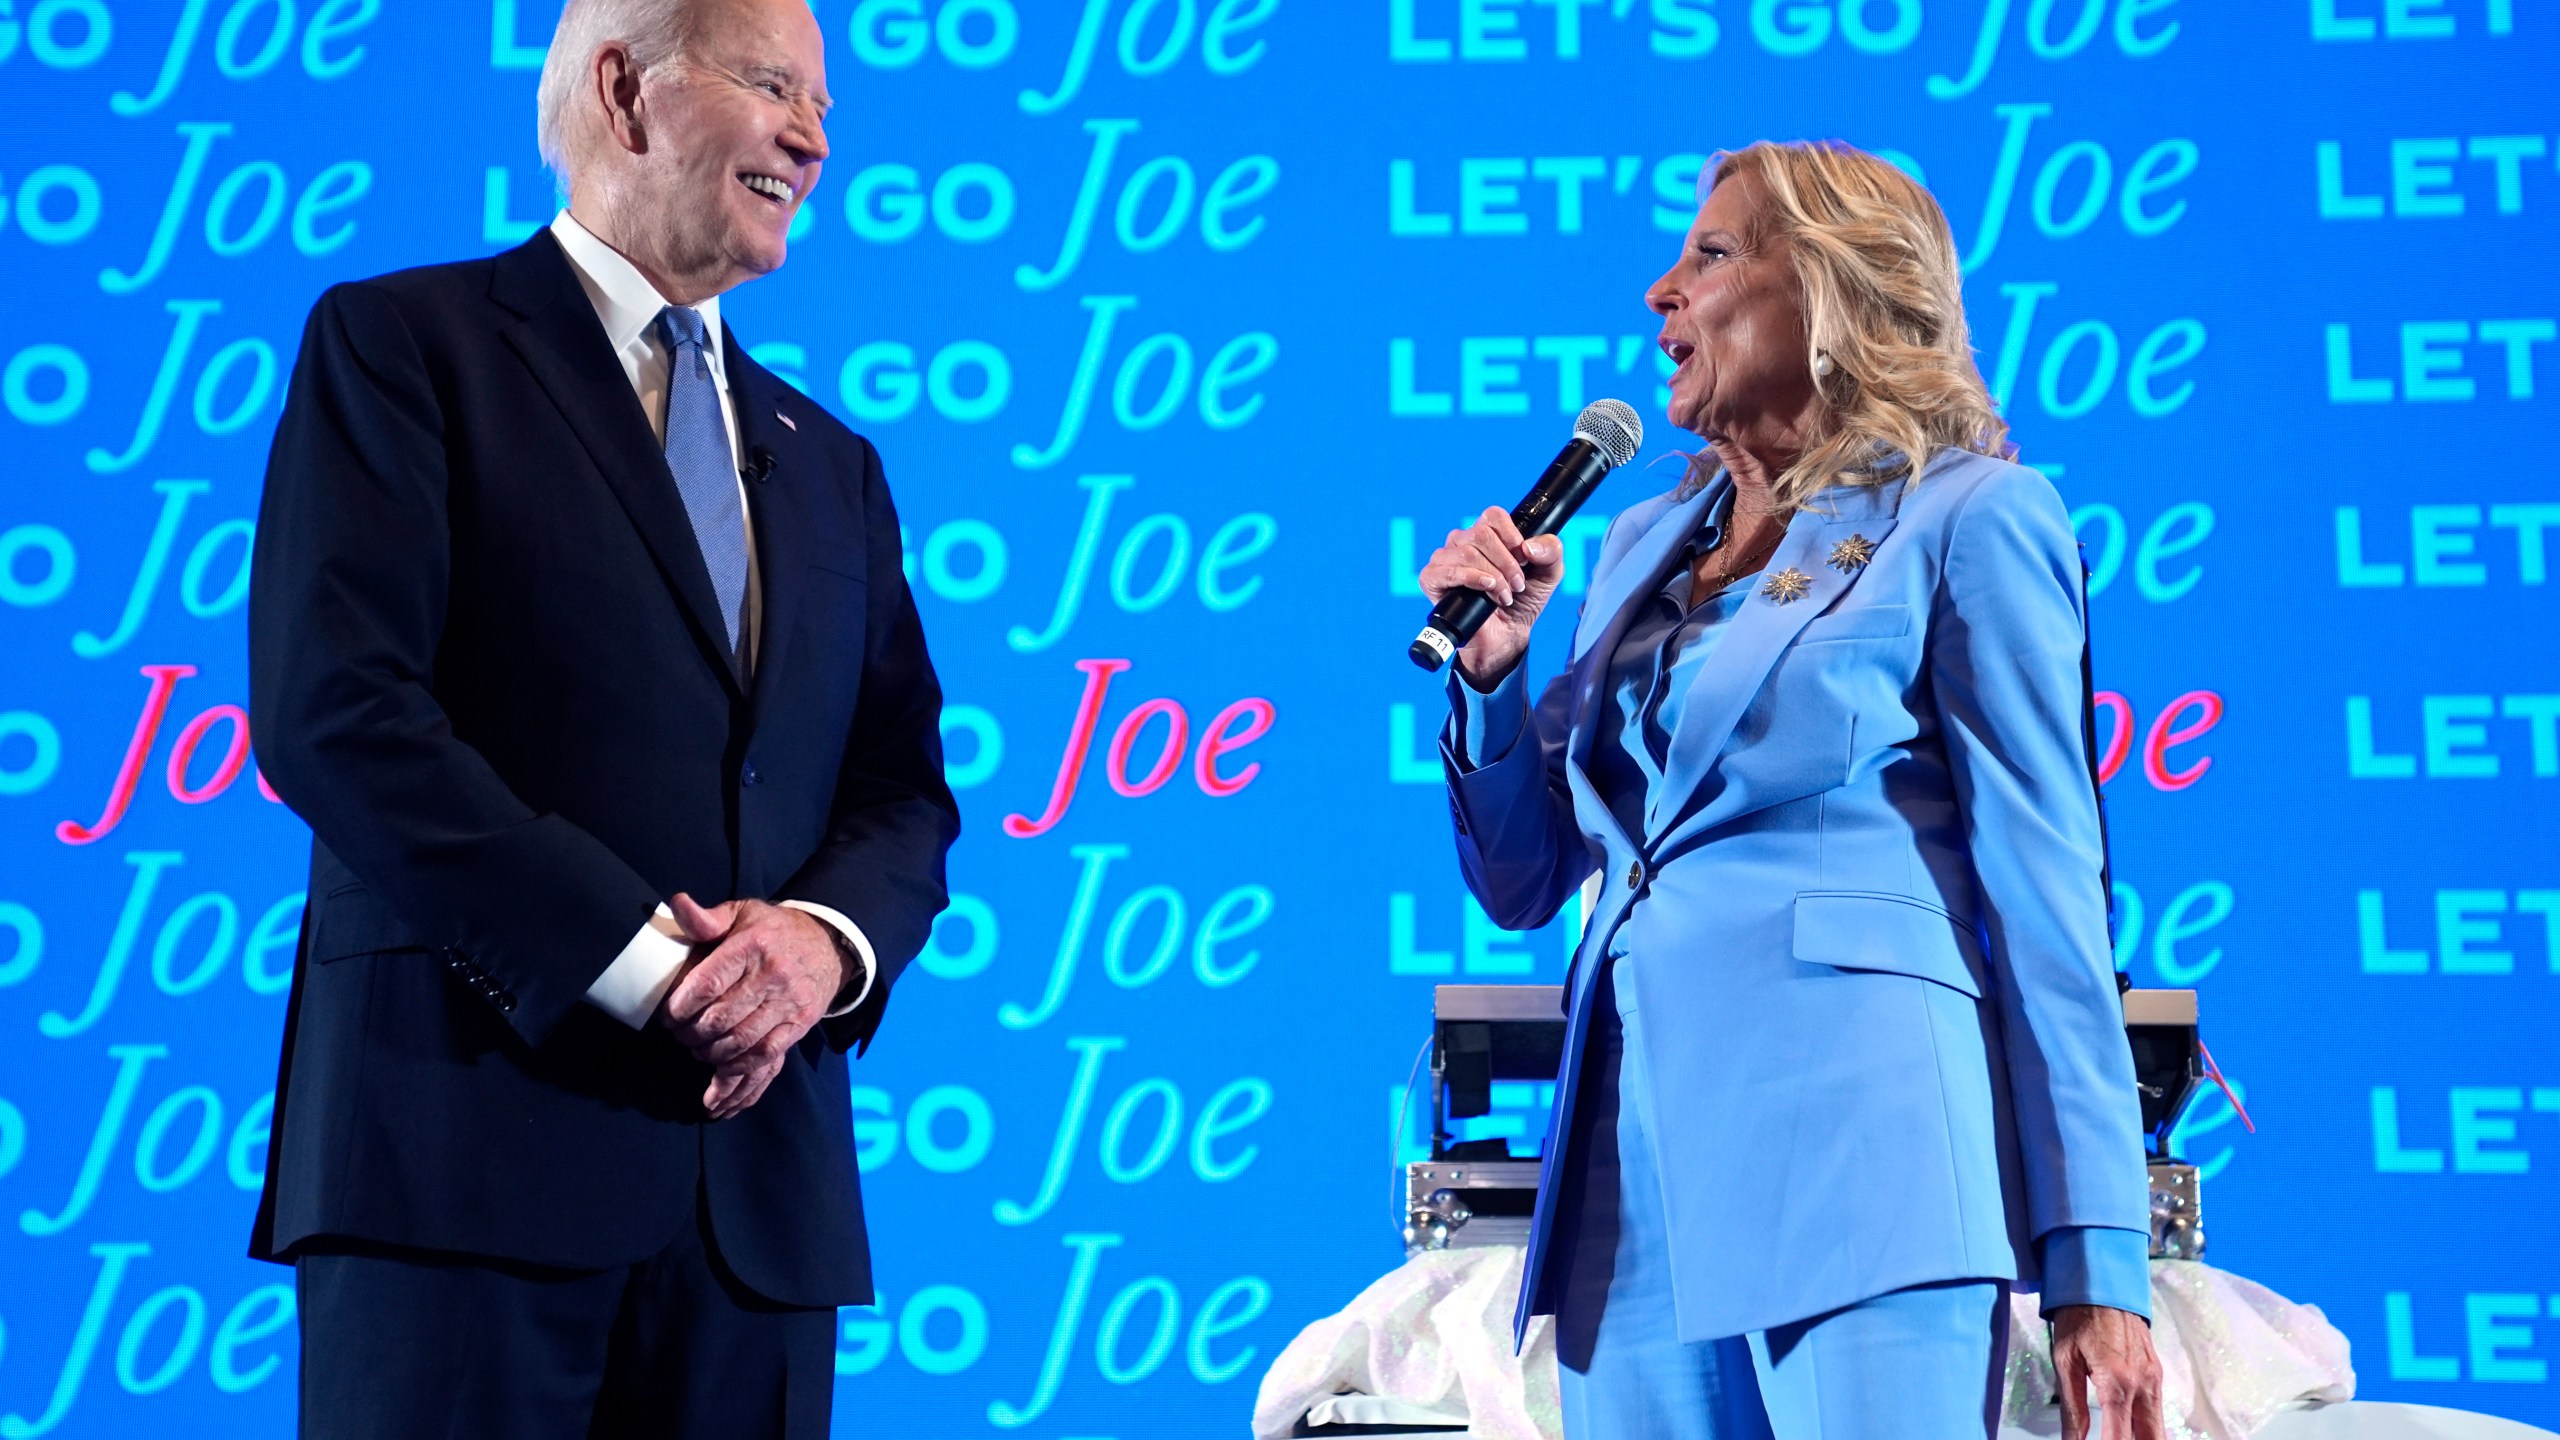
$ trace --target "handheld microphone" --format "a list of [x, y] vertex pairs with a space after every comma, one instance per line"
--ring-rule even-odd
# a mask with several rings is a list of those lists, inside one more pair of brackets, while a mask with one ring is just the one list
[[[1642, 443], [1642, 425], [1636, 412], [1622, 400], [1600, 399], [1583, 408], [1574, 424], [1574, 435], [1510, 515], [1525, 540], [1560, 531], [1611, 469], [1630, 461]], [[1425, 671], [1436, 671], [1472, 638], [1497, 607], [1491, 597], [1474, 589], [1459, 589], [1447, 593], [1432, 610], [1427, 624], [1409, 648], [1409, 657]]]

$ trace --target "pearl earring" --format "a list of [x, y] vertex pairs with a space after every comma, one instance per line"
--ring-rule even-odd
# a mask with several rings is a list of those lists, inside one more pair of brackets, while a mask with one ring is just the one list
[[1834, 362], [1826, 351], [1817, 351], [1813, 360], [1812, 370], [1817, 379], [1826, 377], [1833, 372]]

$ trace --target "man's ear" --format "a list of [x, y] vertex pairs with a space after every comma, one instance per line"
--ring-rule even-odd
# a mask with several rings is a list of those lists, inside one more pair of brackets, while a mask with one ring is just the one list
[[632, 154], [646, 154], [648, 145], [642, 94], [642, 73], [627, 45], [617, 41], [600, 46], [594, 58], [592, 76], [594, 98], [604, 111], [608, 128], [616, 145]]

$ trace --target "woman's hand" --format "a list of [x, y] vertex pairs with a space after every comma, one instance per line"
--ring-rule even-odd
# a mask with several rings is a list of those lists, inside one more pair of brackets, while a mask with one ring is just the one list
[[2053, 1310], [2053, 1352], [2065, 1440], [2086, 1440], [2090, 1430], [2088, 1392], [2094, 1388], [2102, 1422], [2100, 1440], [2164, 1440], [2161, 1398], [2162, 1375], [2147, 1323], [2131, 1312], [2095, 1305], [2069, 1305]]
[[1449, 533], [1446, 543], [1430, 557], [1419, 577], [1420, 587], [1435, 604], [1451, 590], [1474, 589], [1493, 598], [1497, 607], [1454, 661], [1460, 674], [1479, 691], [1490, 691], [1525, 655], [1534, 622], [1563, 579], [1561, 543], [1551, 535], [1525, 540], [1506, 511], [1490, 505], [1472, 526]]

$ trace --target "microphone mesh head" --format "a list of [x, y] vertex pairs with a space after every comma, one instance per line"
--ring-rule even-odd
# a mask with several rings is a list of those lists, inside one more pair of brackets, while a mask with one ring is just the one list
[[1592, 444], [1603, 453], [1612, 468], [1625, 464], [1635, 455], [1642, 442], [1642, 425], [1636, 411], [1625, 402], [1615, 399], [1600, 399], [1586, 406], [1580, 413], [1574, 425], [1575, 436]]

